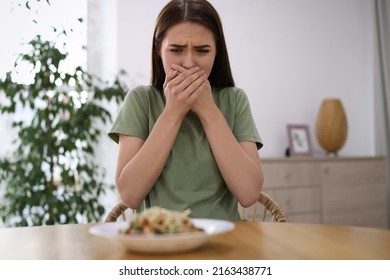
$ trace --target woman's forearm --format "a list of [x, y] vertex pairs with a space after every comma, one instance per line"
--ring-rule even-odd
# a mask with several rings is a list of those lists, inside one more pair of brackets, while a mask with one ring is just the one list
[[226, 183], [229, 188], [239, 201], [242, 206], [247, 207], [253, 204], [257, 199], [261, 191], [263, 183], [263, 174], [257, 149], [255, 143], [248, 142], [238, 143], [221, 112], [218, 108], [214, 107], [214, 109], [205, 111], [200, 118], [213, 153], [221, 173]]
[[116, 180], [116, 185], [122, 200], [132, 209], [137, 208], [149, 192], [159, 177], [166, 162], [176, 137], [181, 124], [181, 120], [170, 116], [168, 114], [162, 113], [145, 142], [138, 138], [126, 136], [120, 136]]

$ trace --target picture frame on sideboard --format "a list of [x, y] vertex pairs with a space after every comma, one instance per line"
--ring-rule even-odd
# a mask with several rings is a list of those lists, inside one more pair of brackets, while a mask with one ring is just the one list
[[302, 124], [288, 124], [287, 127], [289, 146], [289, 152], [290, 156], [312, 156], [313, 153], [312, 150], [311, 142], [308, 125]]

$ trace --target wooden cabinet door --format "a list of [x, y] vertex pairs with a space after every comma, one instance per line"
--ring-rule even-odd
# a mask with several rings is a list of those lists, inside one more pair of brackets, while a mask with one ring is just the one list
[[328, 224], [343, 224], [359, 226], [376, 227], [387, 228], [387, 180], [386, 159], [360, 159], [358, 160], [336, 160], [322, 163], [322, 205], [323, 223]]
[[320, 165], [313, 161], [297, 160], [283, 160], [263, 163], [263, 169], [265, 178], [263, 191], [276, 200], [285, 211], [290, 222], [311, 223], [321, 223], [321, 216], [320, 175]]

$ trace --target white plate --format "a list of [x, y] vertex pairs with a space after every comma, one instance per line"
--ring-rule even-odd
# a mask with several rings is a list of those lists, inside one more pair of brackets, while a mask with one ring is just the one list
[[230, 221], [210, 219], [192, 219], [192, 221], [196, 227], [202, 228], [205, 232], [200, 232], [176, 234], [148, 235], [125, 235], [120, 233], [120, 230], [128, 227], [129, 222], [119, 222], [99, 224], [90, 228], [89, 232], [94, 235], [114, 240], [124, 245], [130, 251], [146, 253], [169, 253], [187, 251], [197, 248], [206, 243], [207, 240], [212, 236], [228, 232], [234, 229], [235, 225]]

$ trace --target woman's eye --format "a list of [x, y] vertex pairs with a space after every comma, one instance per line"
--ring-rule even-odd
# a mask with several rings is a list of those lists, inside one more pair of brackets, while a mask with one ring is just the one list
[[200, 54], [205, 54], [209, 53], [209, 50], [207, 49], [200, 49], [196, 51]]
[[177, 54], [182, 52], [184, 50], [180, 49], [171, 49], [170, 51], [173, 53]]

